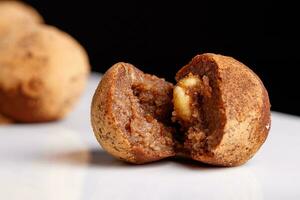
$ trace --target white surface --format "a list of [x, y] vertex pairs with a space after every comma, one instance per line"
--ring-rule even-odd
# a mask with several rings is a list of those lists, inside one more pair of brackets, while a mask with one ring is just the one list
[[256, 156], [245, 165], [233, 168], [217, 168], [189, 162], [169, 160], [140, 166], [126, 164], [111, 157], [100, 149], [91, 129], [89, 118], [89, 107], [93, 92], [100, 78], [94, 75], [91, 79], [87, 90], [73, 113], [66, 119], [60, 122], [34, 125], [26, 125], [0, 126], [0, 200], [7, 200], [53, 200], [75, 200], [79, 199], [86, 200], [93, 199], [98, 200], [131, 199], [170, 199], [174, 200], [181, 199], [253, 199], [257, 200], [266, 199], [300, 199], [300, 118], [273, 112], [272, 119], [272, 127], [268, 139]]

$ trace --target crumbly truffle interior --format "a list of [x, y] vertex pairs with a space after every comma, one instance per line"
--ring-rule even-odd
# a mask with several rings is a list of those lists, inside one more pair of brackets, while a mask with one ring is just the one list
[[130, 101], [130, 115], [126, 124], [125, 124], [127, 135], [128, 133], [131, 144], [134, 144], [133, 148], [135, 155], [140, 156], [137, 159], [143, 160], [146, 156], [149, 159], [153, 158], [153, 161], [159, 157], [167, 157], [174, 154], [173, 147], [173, 142], [172, 135], [175, 130], [171, 126], [172, 100], [173, 85], [162, 79], [157, 78], [157, 77], [145, 74], [137, 74], [131, 86], [130, 92], [128, 94]]
[[174, 109], [172, 120], [180, 124], [181, 141], [184, 141], [183, 148], [188, 152], [192, 154], [207, 154], [218, 144], [222, 135], [221, 129], [224, 124], [223, 120], [224, 114], [222, 112], [220, 95], [219, 94], [217, 74], [215, 72], [213, 63], [196, 63], [201, 66], [193, 67], [192, 65], [191, 69], [180, 77], [177, 84], [174, 89], [173, 99]]
[[158, 120], [160, 122], [165, 123], [170, 125], [171, 120], [170, 120], [172, 109], [172, 101], [171, 103], [172, 95], [172, 85], [166, 82], [164, 83], [162, 79], [158, 79], [155, 77], [146, 74], [144, 78], [144, 82], [135, 84], [132, 86], [133, 94], [137, 98], [145, 116]]

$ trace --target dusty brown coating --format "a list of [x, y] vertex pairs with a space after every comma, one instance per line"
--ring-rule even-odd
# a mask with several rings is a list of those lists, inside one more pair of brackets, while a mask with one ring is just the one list
[[[208, 115], [216, 117], [222, 121], [218, 122], [213, 117], [208, 120], [208, 123], [215, 124], [214, 133], [210, 133], [210, 139], [214, 139], [216, 142], [207, 152], [197, 148], [190, 150], [190, 155], [193, 159], [210, 164], [224, 166], [235, 166], [243, 164], [251, 158], [258, 150], [267, 138], [270, 126], [270, 105], [267, 92], [263, 84], [254, 72], [244, 65], [233, 58], [214, 54], [202, 54], [193, 58], [191, 62], [180, 70], [176, 76], [177, 82], [191, 72], [200, 76], [209, 76], [210, 83], [214, 82], [213, 93], [213, 98], [218, 98], [214, 104], [210, 105], [210, 110], [213, 112], [217, 111], [218, 113]], [[211, 145], [206, 143], [205, 148]], [[207, 137], [205, 141], [210, 141]]]
[[117, 63], [108, 70], [104, 75], [94, 95], [91, 110], [91, 120], [94, 132], [98, 141], [105, 150], [117, 158], [134, 163], [144, 163], [157, 160], [174, 155], [173, 146], [172, 133], [173, 129], [167, 126], [171, 118], [172, 102], [171, 104], [173, 85], [152, 75], [145, 74], [130, 64], [124, 63]]
[[55, 120], [64, 117], [71, 109], [84, 89], [89, 72], [89, 64], [87, 55], [83, 48], [69, 35], [53, 27], [44, 25], [32, 26], [20, 32], [15, 32], [6, 36], [0, 43], [0, 113], [17, 121], [24, 122], [39, 122]]
[[35, 9], [24, 3], [19, 1], [0, 1], [0, 25], [2, 20], [8, 20], [14, 27], [15, 23], [25, 23], [30, 22], [39, 23], [43, 23], [44, 20], [41, 16]]

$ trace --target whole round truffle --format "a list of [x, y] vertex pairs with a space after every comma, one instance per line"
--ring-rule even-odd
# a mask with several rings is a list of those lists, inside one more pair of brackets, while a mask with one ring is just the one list
[[6, 37], [4, 41], [0, 42], [0, 113], [17, 121], [24, 122], [39, 122], [55, 120], [62, 118], [69, 112], [82, 92], [86, 83], [90, 68], [87, 55], [85, 51], [76, 40], [67, 34], [53, 27], [44, 25], [38, 25], [10, 35]]

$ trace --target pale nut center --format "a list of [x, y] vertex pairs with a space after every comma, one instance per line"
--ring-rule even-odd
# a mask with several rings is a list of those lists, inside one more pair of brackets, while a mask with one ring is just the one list
[[189, 93], [191, 91], [200, 84], [202, 84], [202, 81], [198, 78], [200, 77], [190, 74], [188, 76], [180, 80], [174, 89], [173, 96], [174, 108], [176, 115], [176, 117], [181, 119], [185, 121], [189, 121], [191, 117], [192, 113], [192, 103], [193, 99]]

